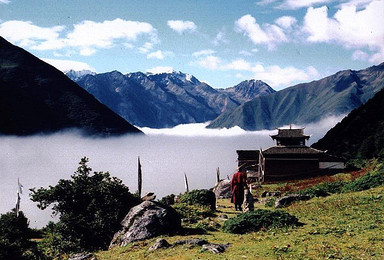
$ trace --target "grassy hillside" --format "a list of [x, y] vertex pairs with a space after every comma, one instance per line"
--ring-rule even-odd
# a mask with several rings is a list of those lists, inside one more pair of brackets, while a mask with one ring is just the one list
[[342, 156], [348, 159], [355, 158], [360, 158], [365, 159], [379, 156], [384, 156], [384, 90], [382, 90], [365, 104], [357, 109], [354, 110], [345, 118], [333, 128], [321, 139], [316, 143], [311, 146], [315, 148], [329, 151], [329, 153]]
[[[351, 192], [352, 188], [323, 197], [315, 197], [308, 201], [295, 203], [283, 210], [297, 217], [304, 225], [299, 227], [265, 230], [241, 235], [224, 233], [220, 227], [224, 221], [219, 219], [218, 215], [225, 214], [230, 218], [235, 217], [237, 214], [228, 200], [218, 200], [218, 209], [217, 216], [201, 220], [207, 225], [211, 226], [213, 231], [208, 231], [204, 234], [164, 237], [168, 242], [172, 243], [178, 240], [193, 238], [201, 238], [213, 243], [230, 243], [230, 247], [223, 254], [214, 254], [204, 250], [199, 246], [180, 245], [165, 249], [149, 252], [148, 248], [155, 242], [157, 238], [131, 244], [127, 246], [97, 253], [97, 259], [384, 259], [384, 235], [382, 231], [384, 227], [383, 215], [384, 211], [384, 187], [381, 183], [381, 186], [358, 192]], [[361, 171], [288, 183], [265, 185], [256, 191], [259, 195], [265, 190], [279, 190], [283, 192], [296, 192], [315, 188], [325, 184], [340, 182], [352, 183], [354, 187], [368, 176], [378, 176], [382, 179], [384, 172], [384, 168], [381, 163], [373, 162], [370, 167]], [[262, 203], [255, 203], [256, 208], [267, 208]], [[267, 209], [275, 210], [272, 206]]]

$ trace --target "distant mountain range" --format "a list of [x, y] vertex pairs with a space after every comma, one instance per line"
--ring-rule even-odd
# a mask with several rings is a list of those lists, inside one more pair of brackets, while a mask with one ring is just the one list
[[58, 70], [42, 61], [24, 50], [11, 44], [4, 39], [0, 37], [0, 135], [28, 135], [42, 133], [50, 133], [67, 129], [79, 129], [86, 134], [106, 136], [129, 133], [141, 133], [141, 132], [101, 103]]
[[305, 125], [309, 123], [318, 121], [326, 116], [346, 114], [365, 103], [384, 87], [384, 62], [380, 65], [357, 71], [349, 70], [341, 71], [331, 76], [315, 81], [308, 83], [296, 85], [268, 95], [258, 97], [241, 105], [232, 111], [225, 112], [210, 123], [209, 128], [218, 128], [238, 126], [246, 130], [252, 130], [271, 129], [292, 123]]
[[70, 71], [65, 75], [22, 49], [11, 44], [0, 37], [0, 134], [17, 135], [26, 135], [40, 133], [48, 133], [70, 128], [78, 128], [91, 135], [109, 135], [141, 132], [125, 120], [135, 125], [156, 128], [170, 127], [181, 124], [212, 121], [209, 127], [214, 128], [239, 126], [247, 130], [271, 129], [291, 123], [306, 125], [329, 115], [346, 114], [365, 103], [384, 87], [384, 63], [360, 71], [346, 70], [320, 80], [298, 85], [276, 92], [264, 82], [256, 80], [245, 81], [231, 88], [223, 89], [215, 89], [197, 79], [192, 75], [174, 71], [170, 73], [152, 74], [137, 72], [124, 75], [117, 71], [99, 74], [88, 71], [77, 72]]
[[268, 95], [275, 92], [272, 88], [262, 81], [251, 80], [245, 81], [234, 87], [225, 89], [215, 89], [205, 83], [201, 82], [192, 75], [174, 71], [170, 73], [152, 74], [137, 72], [124, 75], [117, 71], [99, 74], [94, 74], [84, 73], [84, 75], [70, 71], [66, 75], [76, 82], [100, 101], [132, 124], [142, 127], [162, 128], [175, 126], [181, 124], [206, 122], [214, 119], [222, 113], [227, 111], [231, 111], [244, 102], [251, 100], [259, 96]]
[[316, 143], [313, 144], [312, 147], [323, 150], [328, 150], [328, 152], [335, 155], [342, 156], [347, 159], [352, 159], [357, 158], [368, 159], [379, 156], [384, 159], [384, 88], [365, 104], [354, 110], [338, 124], [329, 131], [328, 131], [326, 135]]

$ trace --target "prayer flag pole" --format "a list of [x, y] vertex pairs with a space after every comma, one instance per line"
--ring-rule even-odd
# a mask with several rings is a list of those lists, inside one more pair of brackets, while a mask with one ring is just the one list
[[19, 215], [20, 207], [20, 203], [21, 197], [20, 199], [20, 194], [22, 194], [23, 185], [20, 182], [18, 177], [17, 195], [17, 200], [15, 209], [16, 213], [16, 217], [20, 216]]
[[185, 181], [185, 187], [187, 194], [189, 192], [189, 188], [188, 181], [186, 173], [184, 173]]
[[140, 157], [138, 157], [138, 194], [141, 199], [142, 185], [142, 172], [140, 160]]

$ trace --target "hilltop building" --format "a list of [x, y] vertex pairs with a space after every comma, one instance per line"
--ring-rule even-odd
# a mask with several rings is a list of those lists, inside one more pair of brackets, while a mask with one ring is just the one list
[[304, 134], [304, 128], [294, 129], [291, 128], [287, 129], [279, 128], [277, 134], [270, 137], [276, 141], [276, 145], [265, 150], [238, 150], [238, 166], [245, 165], [248, 177], [252, 180], [261, 181], [269, 181], [292, 180], [308, 178], [320, 175], [337, 173], [345, 169], [345, 161], [341, 158], [330, 155], [323, 151], [306, 146], [306, 141], [311, 137]]

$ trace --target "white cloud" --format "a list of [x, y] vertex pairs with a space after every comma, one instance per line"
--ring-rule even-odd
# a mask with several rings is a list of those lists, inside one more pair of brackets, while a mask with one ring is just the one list
[[306, 7], [310, 7], [316, 5], [323, 4], [335, 1], [336, 0], [284, 0], [278, 7], [278, 8], [287, 9], [298, 9]]
[[225, 70], [230, 70], [247, 71], [251, 71], [252, 69], [252, 68], [251, 64], [242, 59], [237, 59], [229, 63], [224, 65], [222, 68]]
[[89, 56], [93, 55], [96, 51], [96, 49], [92, 48], [82, 48], [80, 51], [80, 55], [85, 56]]
[[306, 35], [306, 40], [310, 42], [318, 42], [335, 43], [347, 48], [368, 48], [371, 53], [374, 53], [370, 59], [370, 61], [384, 59], [384, 25], [384, 1], [372, 1], [363, 8], [358, 10], [356, 5], [342, 5], [340, 9], [336, 12], [333, 18], [328, 17], [328, 10], [326, 6], [318, 8], [309, 7], [304, 18], [304, 23], [303, 30]]
[[139, 52], [143, 54], [145, 54], [149, 52], [149, 51], [153, 49], [154, 44], [151, 42], [146, 42], [143, 46], [139, 48]]
[[288, 39], [281, 27], [274, 24], [263, 24], [262, 27], [257, 23], [255, 18], [248, 14], [243, 16], [235, 22], [235, 31], [242, 33], [246, 36], [255, 44], [263, 44], [267, 45], [269, 49], [274, 49], [277, 44], [283, 42], [287, 42]]
[[63, 36], [68, 29], [63, 26], [47, 27], [40, 27], [28, 21], [8, 21], [0, 24], [0, 34], [15, 44], [20, 46], [38, 50], [58, 50], [68, 48], [77, 48], [80, 55], [88, 56], [93, 54], [99, 49], [112, 48], [116, 43], [126, 45], [131, 43], [137, 41], [139, 37], [147, 37], [148, 41], [152, 46], [146, 46], [149, 52], [153, 45], [159, 42], [156, 29], [152, 27], [152, 25], [148, 23], [133, 21], [129, 21], [118, 18], [109, 22], [108, 20], [102, 22], [84, 21], [74, 25], [73, 30], [68, 32]]
[[159, 67], [155, 67], [147, 70], [146, 72], [149, 73], [156, 74], [167, 73], [171, 73], [175, 70], [171, 67], [167, 66], [157, 66]]
[[282, 67], [275, 65], [265, 67], [262, 64], [249, 62], [243, 59], [236, 59], [229, 62], [224, 60], [217, 56], [209, 55], [210, 56], [203, 57], [191, 63], [192, 65], [196, 65], [211, 70], [232, 71], [236, 71], [236, 77], [242, 77], [241, 72], [251, 73], [253, 78], [264, 81], [274, 88], [276, 89], [280, 89], [302, 82], [313, 80], [320, 78], [319, 72], [312, 66], [302, 69], [296, 68], [292, 66]]
[[136, 41], [139, 36], [143, 35], [147, 35], [151, 38], [151, 42], [155, 42], [157, 39], [157, 34], [155, 29], [149, 23], [133, 21], [128, 21], [117, 18], [117, 19], [110, 21], [107, 20], [102, 22], [86, 21], [74, 25], [74, 30], [66, 35], [70, 46], [75, 46], [91, 48], [110, 48], [116, 40], [129, 41]]
[[240, 52], [239, 50], [239, 55], [246, 56], [250, 56], [254, 55], [250, 52], [245, 50], [241, 50]]
[[95, 72], [95, 69], [88, 65], [87, 63], [69, 60], [49, 59], [41, 59], [45, 62], [53, 66], [59, 70], [64, 72], [67, 71], [71, 70], [71, 69], [76, 71], [87, 70], [94, 72]]
[[166, 57], [169, 56], [173, 56], [173, 52], [167, 51], [164, 52], [160, 50], [153, 52], [148, 54], [147, 57], [149, 59], [158, 59], [162, 60]]
[[193, 53], [192, 56], [196, 57], [203, 56], [211, 55], [215, 53], [215, 51], [211, 49], [207, 49], [199, 51]]
[[218, 33], [215, 38], [213, 42], [213, 44], [217, 46], [218, 45], [222, 43], [226, 44], [226, 43], [230, 42], [226, 39], [226, 34], [224, 30], [223, 30], [219, 32]]
[[245, 79], [246, 78], [243, 74], [239, 73], [237, 73], [236, 72], [235, 77], [241, 79]]
[[163, 60], [164, 59], [164, 55], [162, 51], [160, 50], [158, 50], [158, 51], [150, 53], [147, 56], [147, 58], [151, 59], [151, 58]]
[[276, 19], [275, 23], [281, 27], [285, 29], [290, 29], [291, 27], [297, 23], [297, 19], [295, 17], [289, 16], [283, 16], [277, 19]]
[[2, 4], [7, 4], [11, 2], [8, 0], [0, 0], [1, 5]]
[[356, 50], [352, 55], [353, 60], [367, 61], [369, 59], [369, 55], [365, 52], [360, 50]]
[[285, 87], [291, 86], [292, 84], [296, 84], [300, 82], [306, 82], [306, 81], [318, 79], [320, 75], [314, 67], [310, 66], [305, 69], [299, 69], [292, 66], [285, 67], [283, 68], [276, 65], [265, 67], [259, 64], [251, 68], [254, 74], [254, 78], [264, 81], [276, 89], [281, 89]]
[[64, 30], [64, 26], [45, 27], [41, 27], [34, 25], [29, 21], [20, 21], [12, 20], [0, 24], [0, 34], [8, 40], [22, 47], [29, 47], [33, 49], [37, 49], [41, 48], [50, 43], [55, 42], [56, 46], [51, 49], [59, 49], [63, 47], [63, 42], [58, 41], [59, 33]]
[[190, 21], [174, 20], [169, 20], [167, 23], [168, 26], [173, 30], [180, 34], [181, 34], [185, 31], [193, 32], [196, 31], [197, 27], [194, 22]]
[[198, 60], [195, 62], [192, 63], [202, 67], [206, 69], [213, 70], [219, 69], [222, 61], [221, 60], [219, 57], [211, 55], [210, 55], [203, 57]]

